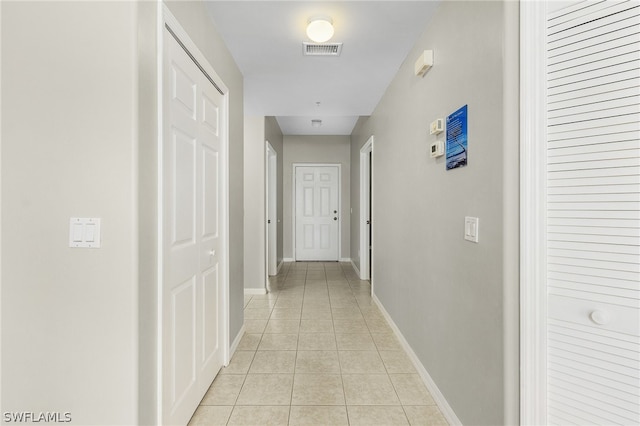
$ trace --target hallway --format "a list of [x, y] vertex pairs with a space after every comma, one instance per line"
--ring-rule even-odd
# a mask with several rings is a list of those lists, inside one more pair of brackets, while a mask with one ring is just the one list
[[349, 263], [284, 263], [279, 275], [270, 279], [270, 294], [245, 296], [245, 333], [229, 366], [220, 372], [191, 420], [190, 425], [408, 425], [447, 425], [445, 420], [371, 296], [369, 281], [360, 281]]

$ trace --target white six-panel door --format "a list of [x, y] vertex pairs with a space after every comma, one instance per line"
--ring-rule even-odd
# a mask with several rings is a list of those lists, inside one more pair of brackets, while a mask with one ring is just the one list
[[223, 350], [221, 342], [222, 310], [222, 263], [221, 219], [223, 205], [221, 180], [221, 120], [224, 115], [224, 98], [166, 29], [164, 38], [165, 48], [163, 93], [163, 216], [163, 253], [162, 318], [163, 424], [186, 424], [223, 363]]
[[335, 166], [295, 166], [295, 260], [324, 261], [337, 261], [339, 254], [338, 242], [339, 230], [339, 168]]

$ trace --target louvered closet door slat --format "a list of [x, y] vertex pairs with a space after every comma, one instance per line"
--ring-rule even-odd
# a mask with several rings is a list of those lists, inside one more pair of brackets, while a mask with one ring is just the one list
[[637, 46], [633, 43], [629, 44], [617, 45], [607, 49], [602, 49], [584, 54], [584, 52], [579, 52], [571, 58], [564, 56], [556, 59], [550, 58], [547, 65], [548, 67], [549, 73], [554, 73], [560, 70], [569, 69], [574, 67], [587, 66], [594, 64], [604, 63], [609, 60], [614, 60], [620, 56], [629, 55], [637, 52]]
[[620, 151], [626, 151], [631, 150], [637, 152], [638, 150], [637, 143], [633, 139], [625, 140], [623, 135], [622, 141], [612, 141], [608, 143], [599, 143], [579, 144], [579, 142], [575, 144], [566, 146], [560, 146], [556, 145], [549, 148], [549, 163], [562, 161], [565, 157], [577, 154], [594, 155], [600, 155], [605, 157], [603, 158], [618, 158], [614, 156], [620, 155]]
[[583, 97], [575, 97], [564, 100], [558, 100], [548, 103], [548, 111], [551, 116], [556, 115], [560, 115], [563, 109], [568, 108], [584, 106], [596, 106], [603, 102], [609, 102], [620, 99], [625, 99], [634, 102], [640, 88], [636, 85], [616, 90], [609, 90]]
[[624, 117], [628, 116], [629, 121], [640, 116], [640, 104], [631, 104], [627, 102], [620, 102], [620, 105], [611, 106], [603, 105], [598, 105], [593, 108], [582, 107], [582, 110], [571, 110], [565, 111], [565, 114], [554, 117], [549, 117], [548, 125], [555, 126], [559, 126], [563, 124], [574, 120], [579, 123], [584, 123], [584, 127], [597, 125], [599, 120], [607, 120], [611, 117]]
[[549, 39], [553, 40], [558, 35], [577, 27], [589, 25], [602, 20], [607, 17], [613, 16], [637, 5], [633, 0], [610, 0], [601, 2], [587, 1], [581, 2], [585, 7], [563, 16], [551, 17], [548, 21], [548, 31]]
[[547, 271], [548, 317], [547, 321], [548, 393], [548, 419], [551, 424], [640, 424], [640, 266], [640, 0], [616, 1], [582, 1], [548, 16], [547, 120]]
[[632, 89], [634, 97], [640, 89], [640, 77], [634, 77], [634, 78], [611, 82], [611, 83], [600, 85], [596, 85], [592, 87], [587, 87], [579, 91], [571, 90], [562, 91], [558, 90], [555, 94], [548, 96], [549, 106], [553, 106], [559, 102], [577, 99], [584, 100], [592, 97], [610, 94], [614, 97], [617, 92], [629, 89]]
[[581, 25], [576, 26], [565, 31], [559, 32], [551, 35], [548, 45], [549, 49], [551, 49], [575, 43], [580, 43], [595, 37], [599, 37], [608, 33], [616, 31], [623, 30], [638, 24], [638, 20], [640, 15], [640, 7], [635, 7], [627, 2], [628, 8], [616, 14]]
[[[565, 61], [571, 59], [582, 57], [596, 52], [600, 53], [616, 46], [632, 45], [640, 36], [640, 31], [636, 25], [632, 25], [634, 26], [622, 28], [618, 31], [602, 34], [580, 42], [568, 43], [549, 50], [549, 59], [553, 61], [561, 59]], [[552, 81], [557, 78], [556, 73], [550, 72], [548, 78]], [[596, 67], [600, 64], [596, 61], [591, 61]]]
[[[549, 187], [573, 187], [582, 186], [605, 185], [618, 185], [637, 184], [638, 180], [638, 176], [633, 174], [628, 175], [623, 175], [604, 177], [596, 176], [592, 177], [576, 178], [568, 182], [559, 178], [557, 181], [549, 180], [547, 183]], [[614, 215], [610, 216], [614, 218]], [[634, 217], [630, 218], [634, 220]]]
[[[567, 272], [558, 270], [554, 270], [554, 268], [550, 267], [548, 275], [548, 280], [561, 280], [579, 282], [609, 287], [621, 291], [629, 290], [630, 291], [637, 291], [637, 287], [633, 280], [627, 280], [619, 278], [597, 276], [593, 274], [581, 274], [575, 270]], [[593, 328], [591, 331], [594, 332]]]
[[[599, 114], [605, 111], [615, 111], [616, 114], [636, 112], [640, 111], [640, 108], [633, 94], [626, 97], [617, 98], [607, 97], [599, 101], [594, 101], [593, 99], [572, 105], [566, 106], [562, 108], [557, 108], [548, 112], [548, 117], [550, 120], [563, 118], [583, 114]], [[630, 111], [625, 111], [624, 108], [630, 108]]]
[[639, 67], [634, 64], [625, 64], [615, 67], [616, 69], [606, 70], [607, 72], [592, 78], [584, 79], [577, 79], [570, 83], [557, 83], [550, 80], [548, 90], [550, 96], [570, 93], [577, 96], [584, 96], [587, 92], [582, 91], [602, 89], [600, 86], [633, 80], [637, 80], [640, 75]]

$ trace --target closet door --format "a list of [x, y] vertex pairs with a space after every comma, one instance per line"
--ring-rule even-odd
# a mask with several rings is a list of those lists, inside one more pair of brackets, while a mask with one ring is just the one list
[[581, 1], [549, 14], [547, 18], [547, 305], [547, 411], [549, 424], [640, 424], [640, 1]]

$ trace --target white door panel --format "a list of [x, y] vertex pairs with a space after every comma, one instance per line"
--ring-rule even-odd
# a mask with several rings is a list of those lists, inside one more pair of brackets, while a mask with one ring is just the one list
[[339, 168], [335, 166], [296, 166], [296, 255], [296, 260], [315, 260], [338, 261], [339, 209]]
[[546, 407], [548, 424], [640, 424], [640, 254], [640, 163], [638, 156], [640, 145], [640, 72], [639, 2], [606, 0], [599, 2], [576, 2], [565, 9], [555, 10], [546, 16], [547, 38], [547, 68], [546, 197], [546, 315], [543, 326], [545, 330]]
[[163, 173], [164, 221], [162, 306], [163, 312], [162, 337], [163, 345], [162, 356], [163, 424], [186, 424], [222, 365], [223, 353], [220, 339], [222, 322], [222, 296], [220, 276], [222, 245], [220, 234], [220, 217], [224, 205], [221, 199], [221, 157], [220, 118], [225, 99], [171, 35], [165, 31], [165, 70], [163, 109], [164, 142], [163, 151]]

